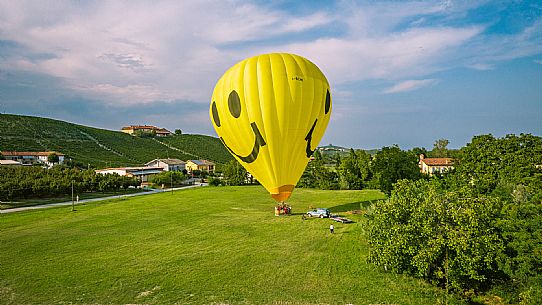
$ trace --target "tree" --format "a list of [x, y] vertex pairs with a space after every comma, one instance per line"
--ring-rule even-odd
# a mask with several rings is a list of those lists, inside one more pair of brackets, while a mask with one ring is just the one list
[[436, 140], [433, 146], [433, 150], [431, 152], [431, 156], [434, 157], [448, 157], [448, 151], [447, 147], [449, 143], [450, 142], [446, 139], [439, 139], [437, 140]]
[[512, 303], [521, 301], [521, 304], [539, 304], [542, 297], [542, 207], [542, 138], [527, 134], [496, 138], [491, 135], [476, 136], [459, 151], [455, 164], [455, 170], [444, 176], [418, 181], [401, 181], [395, 184], [390, 200], [376, 204], [370, 223], [371, 261], [390, 269], [413, 274], [443, 283], [445, 281], [458, 288], [489, 288], [493, 285], [502, 285]]
[[497, 225], [505, 242], [505, 250], [499, 258], [499, 268], [514, 281], [515, 285], [524, 297], [528, 299], [527, 294], [534, 300], [542, 298], [542, 249], [542, 182], [542, 138], [528, 134], [508, 135], [502, 138], [496, 138], [491, 135], [476, 136], [464, 147], [460, 151], [460, 158], [455, 170], [457, 178], [455, 184], [469, 188], [479, 196], [492, 196], [498, 199], [502, 206]]
[[172, 186], [180, 184], [185, 181], [187, 177], [181, 172], [177, 171], [164, 171], [152, 177], [151, 182], [154, 184], [159, 186], [164, 185], [169, 185], [171, 188]]
[[325, 165], [327, 158], [317, 150], [313, 153], [314, 159], [309, 162], [306, 167], [305, 170], [297, 184], [298, 187], [310, 188], [327, 189], [339, 189], [339, 175]]
[[390, 194], [394, 183], [401, 179], [408, 179], [415, 180], [421, 177], [417, 156], [411, 152], [403, 151], [396, 145], [389, 147], [383, 147], [374, 157], [372, 169], [373, 177], [370, 184], [374, 187], [378, 188], [386, 194]]
[[59, 156], [55, 153], [50, 153], [47, 158], [48, 162], [52, 163], [54, 166], [54, 164], [59, 162]]
[[312, 175], [314, 176], [314, 187], [321, 189], [339, 189], [338, 181], [338, 177], [337, 173], [332, 171], [325, 166], [326, 161], [328, 158], [324, 155], [319, 152], [320, 151], [315, 151], [313, 155], [314, 159], [311, 163], [310, 161]]
[[428, 152], [426, 148], [422, 147], [414, 147], [411, 151], [413, 154], [419, 157], [422, 154], [427, 157], [428, 156]]
[[180, 129], [175, 129], [174, 133], [177, 135], [181, 135], [182, 134], [182, 130]]
[[218, 178], [211, 176], [210, 178], [209, 176], [208, 182], [209, 186], [220, 186], [222, 183], [222, 181]]
[[231, 160], [225, 165], [223, 170], [224, 178], [226, 181], [227, 185], [242, 185], [246, 183], [247, 173], [246, 169], [236, 160]]
[[371, 246], [370, 261], [385, 268], [399, 272], [404, 272], [436, 282], [443, 286], [458, 289], [477, 288], [500, 277], [497, 264], [497, 259], [504, 249], [502, 238], [495, 224], [501, 209], [498, 201], [490, 197], [472, 197], [467, 193], [455, 190], [443, 190], [439, 180], [435, 179], [429, 181], [425, 180], [412, 181], [402, 180], [397, 183], [391, 196], [388, 200], [377, 203], [371, 216], [369, 235], [369, 242]]
[[371, 173], [370, 167], [371, 161], [371, 156], [362, 150], [354, 151], [356, 150], [351, 149], [348, 155], [340, 159], [338, 163], [338, 170], [340, 187], [343, 189], [362, 189], [365, 183], [370, 179]]
[[1, 152], [0, 153], [0, 160], [4, 160], [5, 158]]

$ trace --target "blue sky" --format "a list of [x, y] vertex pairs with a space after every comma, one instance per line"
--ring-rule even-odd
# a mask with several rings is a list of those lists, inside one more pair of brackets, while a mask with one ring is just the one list
[[188, 133], [215, 135], [207, 113], [214, 84], [225, 70], [242, 59], [263, 53], [290, 52], [304, 56], [319, 66], [331, 84], [334, 107], [331, 120], [321, 145], [330, 144], [367, 149], [398, 144], [403, 148], [422, 147], [431, 148], [436, 139], [447, 138], [454, 149], [463, 146], [475, 135], [491, 133], [498, 137], [511, 133], [530, 133], [542, 136], [542, 3], [537, 1], [208, 1], [19, 1], [0, 0], [0, 112], [41, 116], [115, 130], [130, 124], [153, 124], [173, 130], [179, 128]]

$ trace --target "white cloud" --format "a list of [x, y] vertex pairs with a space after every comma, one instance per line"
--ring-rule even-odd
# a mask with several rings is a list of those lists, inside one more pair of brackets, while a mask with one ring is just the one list
[[102, 100], [115, 105], [126, 105], [134, 103], [146, 103], [160, 101], [168, 101], [173, 100], [174, 96], [173, 94], [169, 94], [163, 90], [159, 89], [152, 85], [136, 85], [118, 86], [111, 84], [106, 84], [101, 83], [97, 84], [82, 85], [74, 88], [80, 91], [87, 92]]
[[0, 63], [0, 68], [16, 69], [48, 74], [63, 79], [69, 88], [82, 91], [87, 95], [113, 104], [147, 102], [152, 98], [206, 101], [209, 97], [215, 82], [228, 67], [249, 54], [245, 51], [235, 51], [221, 49], [221, 45], [254, 40], [264, 40], [270, 37], [300, 32], [326, 24], [330, 21], [326, 13], [320, 12], [306, 16], [291, 16], [283, 12], [264, 9], [252, 4], [218, 1], [178, 1], [153, 3], [143, 2], [109, 2], [83, 3], [79, 6], [73, 3], [44, 5], [22, 2], [0, 2], [0, 39], [14, 41], [28, 49], [33, 54], [44, 53], [55, 54], [51, 58], [34, 62], [14, 54], [8, 62]]
[[435, 84], [438, 81], [434, 79], [423, 79], [421, 80], [408, 80], [398, 83], [384, 91], [384, 93], [395, 93], [411, 91], [419, 89], [423, 87], [424, 87]]
[[493, 70], [494, 69], [494, 65], [490, 64], [482, 63], [478, 63], [476, 64], [468, 65], [468, 67], [473, 69], [476, 70], [485, 71], [489, 70]]
[[309, 43], [289, 45], [286, 50], [294, 53], [311, 54], [311, 59], [320, 66], [331, 82], [338, 83], [371, 79], [397, 79], [423, 76], [441, 69], [446, 63], [447, 58], [451, 57], [454, 51], [464, 43], [479, 33], [481, 29], [476, 27], [455, 29], [451, 28], [429, 29], [413, 29], [398, 33], [394, 33], [375, 38], [361, 38], [356, 40], [349, 37], [341, 39], [334, 38], [317, 40]]
[[542, 60], [534, 60], [535, 63], [542, 64]]
[[[428, 16], [459, 18], [474, 4], [431, 2], [379, 2], [368, 5], [340, 1], [335, 10], [316, 10], [308, 14], [299, 16], [289, 12], [238, 1], [210, 1], [120, 2], [40, 2], [10, 1], [0, 2], [0, 40], [14, 41], [33, 54], [51, 54], [45, 58], [33, 59], [23, 54], [13, 53], [0, 62], [0, 69], [29, 71], [47, 74], [62, 79], [66, 87], [112, 104], [148, 103], [154, 100], [192, 100], [207, 103], [216, 81], [225, 70], [239, 60], [257, 54], [273, 52], [292, 52], [306, 57], [317, 64], [334, 85], [372, 79], [386, 80], [419, 79], [426, 81], [427, 75], [443, 70], [460, 66], [483, 70], [491, 68], [497, 61], [535, 54], [542, 51], [540, 21], [517, 35], [487, 38], [483, 35], [484, 25], [452, 26], [429, 26]], [[340, 33], [332, 35], [323, 30], [320, 36], [315, 29], [321, 30], [339, 24]], [[415, 88], [429, 83], [407, 83]], [[312, 31], [311, 37], [302, 35], [308, 31]]]

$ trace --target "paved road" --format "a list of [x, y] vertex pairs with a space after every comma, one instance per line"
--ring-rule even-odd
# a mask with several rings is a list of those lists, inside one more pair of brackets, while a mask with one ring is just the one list
[[[143, 192], [123, 195], [119, 195], [104, 197], [88, 199], [78, 200], [80, 201], [75, 203], [76, 205], [82, 203], [93, 202], [111, 199], [118, 198], [138, 196], [145, 195], [154, 194], [163, 192], [167, 192], [186, 189], [204, 186], [208, 186], [207, 182], [202, 184], [198, 184], [182, 187], [160, 190], [162, 189]], [[48, 204], [32, 206], [15, 208], [7, 209], [0, 210], [0, 214], [10, 213], [30, 210], [50, 208], [50, 207], [67, 206], [72, 205], [72, 201], [67, 201], [69, 202], [65, 202]]]

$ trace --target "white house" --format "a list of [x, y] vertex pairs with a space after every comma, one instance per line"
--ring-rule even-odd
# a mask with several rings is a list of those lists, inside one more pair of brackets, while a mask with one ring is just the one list
[[59, 159], [58, 165], [64, 163], [65, 155], [61, 153], [55, 151], [35, 152], [29, 152], [7, 151], [2, 151], [1, 153], [6, 160], [11, 160], [19, 162], [24, 165], [30, 165], [38, 163], [42, 163], [50, 167], [54, 165], [54, 164], [48, 161], [48, 156], [52, 154], [56, 154]]
[[419, 157], [419, 165], [421, 173], [427, 174], [431, 176], [435, 173], [443, 173], [452, 169], [453, 169], [453, 159], [449, 158], [426, 158], [422, 153]]
[[182, 171], [186, 170], [186, 162], [183, 161], [178, 159], [173, 159], [169, 158], [167, 159], [155, 159], [151, 161], [146, 163], [145, 166], [150, 167], [159, 167], [163, 169], [165, 171]]
[[159, 137], [163, 137], [171, 135], [170, 131], [164, 128], [160, 128], [155, 126], [149, 125], [131, 125], [126, 127], [122, 127], [121, 131], [129, 134], [134, 135], [138, 132], [150, 134], [154, 133], [155, 135]]
[[108, 174], [113, 174], [115, 173], [121, 176], [134, 177], [141, 181], [143, 185], [151, 180], [153, 176], [162, 172], [164, 168], [158, 167], [122, 167], [120, 168], [107, 168], [94, 171], [97, 173], [105, 175]]

